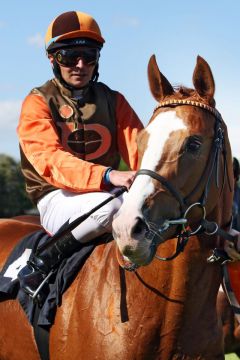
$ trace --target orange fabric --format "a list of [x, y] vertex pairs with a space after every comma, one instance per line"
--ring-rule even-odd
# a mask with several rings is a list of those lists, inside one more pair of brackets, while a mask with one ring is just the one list
[[238, 261], [234, 262], [230, 262], [225, 264], [226, 268], [227, 268], [230, 284], [236, 298], [239, 304], [240, 304], [240, 286], [239, 282], [240, 274], [240, 262]]
[[[19, 124], [17, 130], [21, 147], [27, 158], [42, 178], [55, 187], [75, 192], [99, 191], [102, 190], [102, 180], [106, 167], [79, 159], [65, 150], [61, 144], [47, 105], [43, 97], [35, 94], [31, 94], [26, 97], [23, 103]], [[137, 151], [136, 138], [137, 132], [143, 127], [138, 118], [122, 95], [118, 94], [116, 115], [118, 126], [118, 141], [120, 153], [124, 160], [131, 168], [135, 169], [137, 162]]]
[[137, 145], [136, 141], [137, 135], [143, 128], [142, 123], [138, 119], [137, 115], [132, 109], [126, 100], [123, 95], [119, 94], [117, 100], [116, 117], [117, 121], [118, 135], [118, 145], [120, 153], [123, 159], [130, 169], [135, 170], [137, 169], [138, 162], [137, 151]]
[[[46, 49], [53, 42], [59, 41], [64, 39], [77, 38], [83, 38], [85, 37], [93, 39], [103, 44], [105, 41], [101, 34], [101, 31], [96, 21], [89, 14], [77, 11], [70, 11], [62, 14], [57, 17], [52, 21], [47, 30], [45, 37], [45, 41]], [[55, 29], [57, 25], [57, 33], [54, 32], [54, 27]], [[78, 20], [78, 24], [76, 24], [76, 17]], [[66, 25], [67, 27], [68, 30], [66, 30]]]

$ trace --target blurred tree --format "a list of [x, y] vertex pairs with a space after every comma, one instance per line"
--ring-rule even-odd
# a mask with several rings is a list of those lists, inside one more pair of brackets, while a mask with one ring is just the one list
[[21, 172], [20, 163], [16, 162], [13, 158], [9, 156], [4, 154], [0, 154], [0, 217], [10, 217], [18, 215], [23, 214], [28, 210], [33, 208], [33, 205], [29, 199], [25, 191], [25, 184], [23, 176]]
[[[24, 178], [21, 171], [21, 166], [19, 162], [17, 162], [11, 157], [5, 154], [0, 154], [0, 218], [10, 217], [27, 213], [32, 213], [36, 214], [37, 210], [29, 199], [25, 190], [25, 183]], [[128, 170], [127, 166], [122, 159], [119, 168], [122, 170]]]
[[119, 168], [118, 169], [122, 171], [126, 171], [129, 170], [128, 166], [127, 165], [122, 158], [119, 165]]

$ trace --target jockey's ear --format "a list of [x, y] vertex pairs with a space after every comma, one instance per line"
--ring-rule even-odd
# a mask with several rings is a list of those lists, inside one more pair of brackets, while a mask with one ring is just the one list
[[157, 64], [155, 55], [152, 55], [149, 61], [148, 66], [148, 77], [150, 89], [152, 94], [155, 99], [159, 102], [165, 97], [168, 95], [172, 95], [174, 93], [174, 89], [173, 88], [169, 82], [161, 72], [160, 72]]
[[210, 101], [212, 100], [214, 95], [215, 89], [215, 85], [213, 76], [210, 67], [206, 61], [200, 56], [198, 56], [197, 59], [197, 63], [194, 70], [193, 77], [193, 83], [196, 90], [199, 95], [206, 98]]

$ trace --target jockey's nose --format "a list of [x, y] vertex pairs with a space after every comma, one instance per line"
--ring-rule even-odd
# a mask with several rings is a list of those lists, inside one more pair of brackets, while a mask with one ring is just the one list
[[76, 65], [76, 67], [81, 68], [88, 66], [82, 57], [80, 57], [79, 56], [78, 61]]
[[131, 233], [131, 237], [135, 238], [145, 234], [148, 229], [147, 225], [143, 219], [139, 217], [137, 217], [134, 226], [132, 228]]

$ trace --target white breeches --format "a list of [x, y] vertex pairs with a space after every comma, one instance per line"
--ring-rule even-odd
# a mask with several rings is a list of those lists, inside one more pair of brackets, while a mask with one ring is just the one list
[[[69, 220], [71, 222], [82, 215], [86, 213], [111, 196], [111, 193], [105, 192], [95, 192], [78, 194], [63, 190], [55, 190], [46, 195], [39, 201], [37, 206], [40, 214], [41, 225], [45, 228], [45, 230], [51, 234], [55, 234], [62, 225]], [[81, 242], [87, 242], [104, 233], [108, 232], [110, 233], [112, 229], [112, 222], [114, 214], [118, 211], [123, 201], [123, 195], [111, 201], [92, 214], [91, 216], [73, 230], [72, 233], [75, 238]]]

